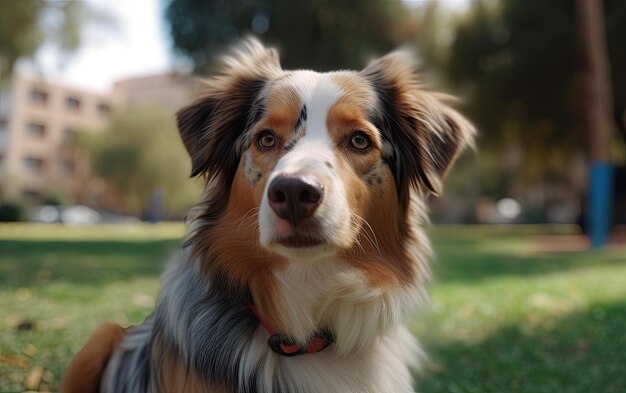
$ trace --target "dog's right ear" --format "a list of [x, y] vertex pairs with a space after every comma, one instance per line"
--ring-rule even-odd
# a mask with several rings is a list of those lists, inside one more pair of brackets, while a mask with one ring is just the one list
[[277, 53], [274, 49], [264, 47], [257, 39], [250, 38], [243, 41], [233, 52], [223, 60], [224, 67], [218, 75], [207, 81], [207, 90], [193, 103], [180, 110], [177, 114], [177, 123], [183, 143], [191, 158], [192, 166], [191, 176], [205, 174], [211, 177], [218, 174], [234, 177], [241, 153], [237, 146], [237, 141], [245, 131], [251, 108], [260, 91], [268, 81], [280, 75], [282, 71]]

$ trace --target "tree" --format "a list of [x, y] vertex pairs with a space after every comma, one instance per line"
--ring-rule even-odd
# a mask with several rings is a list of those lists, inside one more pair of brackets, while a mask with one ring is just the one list
[[16, 61], [21, 58], [32, 56], [39, 47], [45, 42], [52, 44], [62, 51], [71, 52], [79, 48], [81, 36], [81, 28], [86, 21], [95, 21], [109, 25], [113, 22], [111, 17], [101, 11], [97, 11], [87, 6], [85, 2], [74, 0], [62, 1], [21, 0], [17, 1], [0, 1], [0, 82], [4, 81], [6, 76], [10, 74]]
[[[543, 2], [522, 0], [488, 1], [475, 0], [472, 7], [458, 25], [447, 65], [452, 80], [467, 93], [473, 114], [482, 132], [481, 143], [486, 146], [500, 147], [510, 141], [526, 146], [529, 166], [545, 167], [547, 162], [584, 146], [586, 131], [584, 113], [584, 65], [578, 30], [576, 2], [569, 0], [554, 0]], [[606, 0], [606, 32], [613, 73], [613, 87], [616, 113], [622, 113], [626, 105], [626, 54], [622, 47], [626, 31], [626, 2], [619, 0]]]
[[318, 70], [361, 67], [373, 56], [392, 49], [412, 36], [412, 30], [409, 13], [400, 0], [376, 0], [357, 2], [346, 0], [214, 0], [206, 1], [184, 0], [171, 0], [166, 9], [166, 19], [169, 25], [175, 51], [192, 60], [196, 71], [206, 71], [215, 55], [238, 38], [250, 34], [261, 35], [263, 40], [280, 48], [283, 65], [287, 68], [312, 68]]
[[121, 210], [139, 215], [147, 214], [151, 199], [157, 192], [164, 196], [164, 208], [166, 214], [182, 214], [199, 198], [200, 182], [189, 179], [190, 161], [182, 144], [178, 142], [179, 137], [173, 117], [156, 108], [142, 107], [115, 115], [106, 129], [99, 132], [85, 133], [81, 145], [91, 156], [93, 171], [107, 182], [110, 191], [114, 192], [121, 200], [123, 206], [117, 206]]
[[612, 117], [611, 102], [612, 97], [610, 79], [610, 67], [607, 52], [604, 28], [603, 2], [596, 0], [578, 0], [581, 31], [581, 39], [586, 62], [587, 76], [587, 100], [586, 105], [587, 129], [591, 163], [588, 189], [589, 202], [587, 212], [589, 234], [593, 247], [603, 246], [607, 242], [611, 224], [613, 174], [610, 159], [610, 141]]

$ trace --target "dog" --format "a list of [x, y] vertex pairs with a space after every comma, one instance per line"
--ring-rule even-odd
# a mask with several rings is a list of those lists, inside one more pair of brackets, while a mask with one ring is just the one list
[[202, 97], [176, 114], [180, 135], [192, 162], [192, 176], [203, 176], [207, 184], [200, 201], [190, 212], [184, 246], [165, 272], [155, 311], [139, 326], [125, 330], [110, 324], [94, 334], [69, 367], [64, 381], [65, 392], [141, 393], [145, 392], [260, 393], [398, 393], [414, 391], [411, 371], [420, 357], [419, 347], [403, 321], [427, 296], [425, 285], [429, 275], [430, 246], [422, 227], [427, 221], [425, 203], [429, 196], [441, 192], [443, 177], [462, 150], [472, 144], [475, 132], [471, 123], [449, 106], [447, 97], [425, 90], [418, 79], [416, 62], [409, 51], [396, 51], [371, 62], [363, 70], [322, 73], [307, 70], [284, 71], [276, 51], [248, 38], [224, 59], [221, 73], [208, 81]]

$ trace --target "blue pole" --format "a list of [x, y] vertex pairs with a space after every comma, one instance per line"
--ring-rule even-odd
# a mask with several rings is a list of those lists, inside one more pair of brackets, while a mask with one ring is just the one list
[[588, 195], [587, 218], [588, 231], [592, 247], [597, 248], [604, 246], [608, 241], [610, 230], [612, 224], [614, 168], [608, 163], [602, 162], [592, 162], [590, 169]]

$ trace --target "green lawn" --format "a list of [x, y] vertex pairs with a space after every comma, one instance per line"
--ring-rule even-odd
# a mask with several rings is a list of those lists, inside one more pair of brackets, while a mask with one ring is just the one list
[[[112, 320], [124, 325], [140, 323], [151, 310], [159, 287], [158, 278], [169, 255], [178, 247], [183, 230], [183, 225], [133, 226], [119, 226], [84, 228], [69, 228], [61, 226], [18, 225], [0, 225], [0, 392], [45, 391], [58, 391], [60, 377], [72, 354], [80, 348], [92, 330], [104, 321]], [[35, 322], [34, 329], [19, 331], [16, 326], [25, 321]]]
[[[431, 358], [416, 376], [418, 391], [427, 393], [452, 392], [520, 392], [537, 393], [585, 392], [626, 393], [626, 248], [614, 246], [601, 251], [582, 253], [545, 253], [536, 248], [536, 235], [554, 233], [554, 228], [529, 227], [502, 229], [478, 227], [449, 227], [430, 230], [437, 256], [434, 264], [435, 278], [431, 286], [432, 306], [415, 316], [413, 327]], [[158, 277], [168, 256], [179, 244], [183, 226], [166, 224], [155, 226], [68, 228], [60, 226], [0, 225], [0, 392], [57, 391], [61, 371], [94, 327], [109, 319], [124, 324], [138, 324], [150, 311], [159, 287]]]

